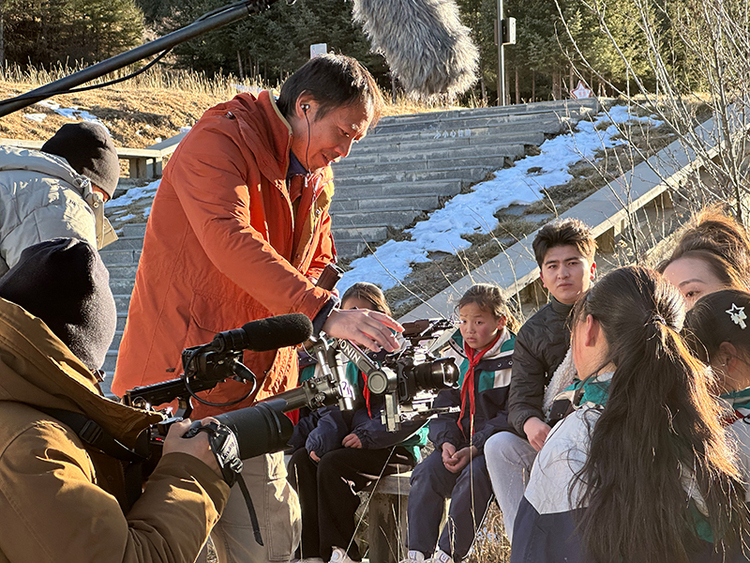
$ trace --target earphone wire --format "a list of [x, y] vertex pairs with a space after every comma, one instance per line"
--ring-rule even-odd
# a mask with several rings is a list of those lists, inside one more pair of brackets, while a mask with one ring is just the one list
[[303, 109], [306, 120], [308, 128], [308, 135], [306, 151], [305, 156], [305, 164], [307, 169], [307, 173], [310, 174], [311, 170], [310, 171], [309, 158], [309, 151], [311, 139], [311, 128], [308, 115], [307, 113], [309, 108], [309, 105]]

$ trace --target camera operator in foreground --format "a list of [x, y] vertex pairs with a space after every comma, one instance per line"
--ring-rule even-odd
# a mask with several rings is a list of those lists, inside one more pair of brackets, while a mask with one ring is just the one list
[[[336, 260], [328, 211], [333, 193], [331, 163], [347, 156], [354, 142], [364, 137], [381, 112], [383, 98], [371, 74], [353, 58], [326, 54], [309, 61], [284, 82], [277, 103], [269, 90], [258, 95], [242, 94], [207, 111], [180, 144], [166, 168], [153, 203], [112, 387], [119, 396], [129, 389], [168, 380], [180, 374], [182, 349], [210, 341], [214, 334], [258, 319], [290, 313], [304, 314], [329, 336], [348, 339], [374, 350], [394, 351], [398, 345], [390, 330], [401, 330], [400, 325], [385, 315], [370, 311], [335, 309], [336, 300], [330, 291], [314, 285], [326, 265]], [[278, 453], [256, 457], [244, 464], [243, 475], [257, 512], [264, 545], [256, 543], [243, 496], [236, 486], [223, 517], [213, 532], [220, 562], [289, 561], [300, 538], [300, 512], [296, 495], [287, 482], [283, 456]], [[250, 406], [255, 402], [297, 386], [297, 354], [291, 346], [277, 350], [244, 354], [244, 363], [257, 377], [258, 389], [252, 393], [244, 383], [228, 379], [201, 396], [214, 405], [194, 404], [198, 418]]]
[[164, 443], [163, 454], [141, 493], [141, 472], [125, 471], [121, 460], [84, 443], [66, 421], [76, 417], [96, 424], [125, 448], [136, 448], [140, 434], [161, 416], [110, 401], [100, 394], [96, 375], [114, 335], [116, 320], [115, 302], [108, 285], [108, 273], [94, 247], [75, 239], [54, 239], [26, 248], [17, 264], [0, 281], [0, 509], [0, 561], [59, 562], [69, 561], [194, 562], [227, 501], [229, 490], [203, 432], [190, 439], [181, 438], [191, 424], [189, 420], [173, 424]]

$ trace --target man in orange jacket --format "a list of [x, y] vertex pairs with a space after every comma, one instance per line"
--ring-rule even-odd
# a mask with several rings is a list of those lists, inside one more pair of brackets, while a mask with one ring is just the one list
[[[304, 313], [313, 320], [314, 329], [354, 341], [373, 350], [398, 348], [391, 329], [400, 330], [399, 324], [381, 313], [362, 310], [340, 311], [331, 292], [314, 285], [324, 266], [336, 259], [328, 210], [333, 192], [331, 164], [348, 155], [352, 143], [364, 137], [381, 113], [382, 96], [370, 73], [351, 57], [326, 55], [310, 60], [284, 83], [277, 103], [267, 90], [256, 97], [244, 93], [207, 111], [181, 143], [166, 168], [152, 207], [112, 388], [118, 396], [128, 389], [171, 379], [181, 372], [181, 349], [210, 341], [216, 332], [239, 327], [248, 321], [288, 313]], [[243, 495], [235, 489], [213, 537], [221, 562], [289, 561], [299, 540], [300, 519], [297, 498], [288, 485], [281, 453], [247, 460], [243, 474], [256, 508], [264, 547], [255, 543]], [[258, 377], [258, 392], [230, 407], [197, 405], [193, 416], [199, 418], [248, 405], [297, 385], [297, 357], [292, 347], [274, 351], [245, 354], [244, 362]], [[229, 380], [203, 395], [211, 403], [230, 403], [246, 395], [246, 385]]]

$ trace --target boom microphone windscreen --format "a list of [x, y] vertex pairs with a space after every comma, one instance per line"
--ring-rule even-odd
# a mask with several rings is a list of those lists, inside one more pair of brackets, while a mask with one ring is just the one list
[[470, 36], [470, 30], [460, 22], [458, 8], [454, 0], [354, 0], [353, 15], [355, 21], [361, 24], [372, 45], [374, 51], [384, 55], [392, 71], [406, 90], [428, 96], [439, 93], [458, 94], [470, 88], [476, 81], [479, 53]]
[[247, 323], [241, 328], [221, 332], [215, 335], [212, 344], [217, 351], [222, 352], [228, 350], [249, 350], [260, 352], [296, 345], [308, 339], [312, 334], [313, 328], [310, 319], [302, 314], [288, 314], [259, 320]]

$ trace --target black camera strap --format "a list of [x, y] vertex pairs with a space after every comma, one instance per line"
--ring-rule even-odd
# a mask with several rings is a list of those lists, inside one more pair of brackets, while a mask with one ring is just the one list
[[145, 456], [129, 448], [114, 438], [97, 423], [83, 414], [61, 409], [49, 408], [43, 408], [36, 406], [36, 409], [65, 424], [75, 433], [88, 449], [100, 452], [121, 462], [122, 466], [125, 490], [123, 499], [117, 498], [125, 510], [132, 506], [141, 495], [144, 476], [144, 468], [150, 452], [144, 452]]
[[85, 444], [121, 461], [132, 462], [141, 462], [146, 460], [148, 456], [144, 456], [129, 448], [114, 438], [97, 423], [85, 415], [71, 411], [60, 409], [34, 407], [38, 410], [56, 419], [70, 427]]
[[264, 545], [260, 531], [259, 521], [251, 498], [245, 482], [241, 474], [243, 464], [239, 456], [239, 447], [236, 436], [228, 426], [220, 423], [212, 422], [202, 425], [201, 421], [195, 421], [183, 438], [192, 438], [199, 432], [207, 432], [210, 447], [215, 456], [225, 481], [230, 487], [237, 483], [244, 497], [251, 521], [254, 537], [257, 543], [262, 546]]

